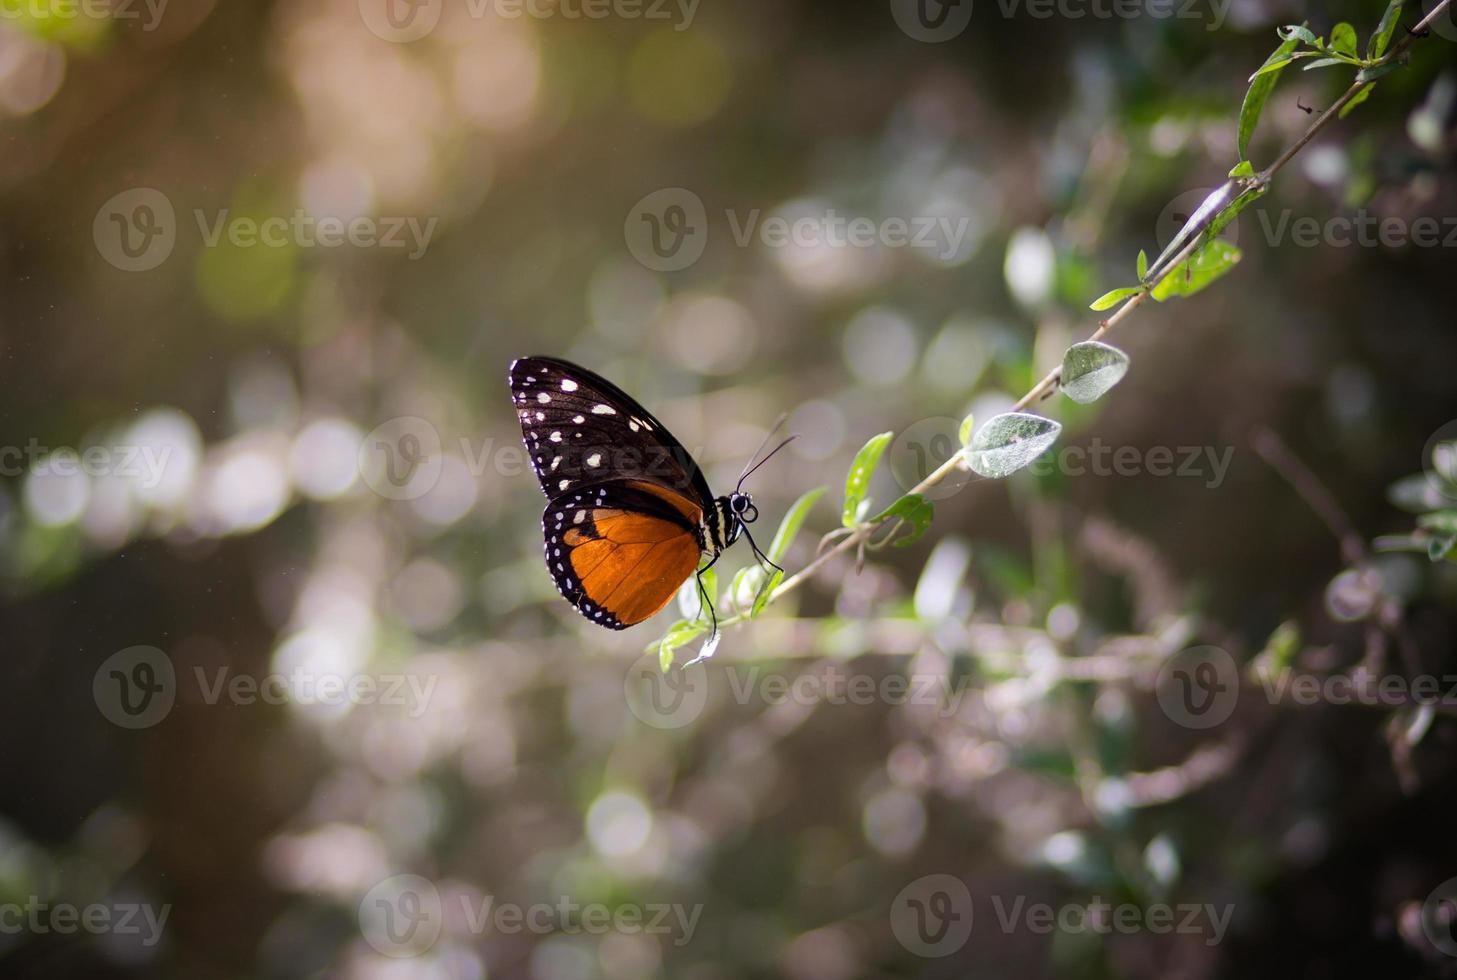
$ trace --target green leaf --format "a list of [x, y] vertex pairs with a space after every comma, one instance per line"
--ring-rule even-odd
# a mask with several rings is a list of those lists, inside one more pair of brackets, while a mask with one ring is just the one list
[[1277, 34], [1283, 39], [1288, 40], [1293, 39], [1304, 42], [1314, 47], [1319, 48], [1323, 47], [1322, 40], [1303, 25], [1288, 25], [1277, 28]]
[[1413, 513], [1422, 513], [1440, 509], [1451, 504], [1450, 500], [1443, 495], [1428, 474], [1420, 473], [1400, 479], [1389, 487], [1387, 493], [1388, 500], [1397, 507]]
[[762, 613], [774, 591], [784, 579], [784, 573], [776, 568], [757, 594], [750, 613], [750, 618], [755, 619]]
[[978, 474], [994, 479], [1006, 477], [1029, 464], [1051, 447], [1061, 430], [1060, 423], [1028, 413], [1003, 413], [994, 417], [980, 429], [965, 452], [968, 465]]
[[1232, 178], [1253, 177], [1255, 173], [1253, 165], [1249, 160], [1242, 160], [1235, 167], [1230, 170], [1227, 176]]
[[1332, 30], [1329, 45], [1330, 50], [1354, 59], [1357, 52], [1357, 34], [1352, 25], [1346, 22], [1339, 22]]
[[1341, 65], [1348, 64], [1343, 59], [1337, 58], [1322, 58], [1309, 62], [1305, 65], [1303, 70], [1306, 71], [1337, 65]]
[[1343, 119], [1355, 108], [1368, 99], [1376, 83], [1368, 83], [1353, 96], [1338, 112], [1338, 118]]
[[1095, 341], [1088, 341], [1072, 345], [1065, 353], [1060, 376], [1062, 391], [1076, 403], [1085, 404], [1095, 401], [1119, 382], [1128, 370], [1129, 360], [1126, 354], [1117, 348]]
[[1296, 54], [1287, 54], [1272, 58], [1251, 75], [1248, 81], [1252, 83], [1259, 78], [1279, 71], [1302, 55]]
[[1238, 120], [1238, 153], [1241, 160], [1246, 158], [1250, 141], [1268, 98], [1276, 83], [1280, 71], [1293, 59], [1290, 54], [1299, 44], [1298, 36], [1286, 39], [1267, 59], [1263, 66], [1251, 77]]
[[1401, 13], [1405, 0], [1390, 0], [1375, 31], [1368, 41], [1366, 55], [1368, 59], [1376, 59], [1384, 55], [1399, 23]]
[[767, 554], [771, 561], [781, 562], [784, 558], [814, 505], [827, 491], [827, 487], [818, 487], [807, 492], [799, 497], [786, 513], [770, 544]]
[[672, 665], [675, 651], [708, 631], [709, 627], [705, 624], [681, 620], [672, 625], [658, 644], [660, 668], [665, 674]]
[[842, 512], [842, 522], [845, 527], [854, 527], [858, 523], [870, 481], [886, 448], [891, 443], [893, 432], [884, 432], [870, 439], [855, 456], [846, 480], [844, 502]]
[[960, 445], [964, 447], [968, 444], [972, 436], [974, 428], [974, 414], [968, 414], [963, 420], [960, 425], [958, 435]]
[[1221, 239], [1213, 239], [1200, 247], [1185, 261], [1166, 276], [1153, 290], [1153, 298], [1161, 302], [1171, 297], [1191, 296], [1210, 285], [1240, 261], [1242, 254], [1237, 247]]
[[751, 607], [763, 582], [763, 568], [756, 563], [740, 568], [735, 574], [729, 586], [728, 597], [736, 610], [747, 610]]
[[685, 619], [696, 620], [705, 613], [699, 589], [699, 583], [701, 579], [703, 591], [707, 593], [710, 602], [716, 605], [718, 595], [717, 591], [716, 572], [712, 569], [705, 569], [700, 573], [685, 580], [679, 588], [677, 595], [677, 602], [680, 613]]
[[1396, 60], [1361, 69], [1356, 76], [1356, 82], [1372, 82], [1402, 67], [1402, 61]]
[[1202, 235], [1211, 236], [1218, 233], [1223, 224], [1214, 225], [1229, 205], [1243, 195], [1240, 190], [1241, 182], [1231, 178], [1210, 192], [1185, 222], [1179, 231], [1154, 261], [1149, 272], [1149, 280], [1159, 281], [1170, 264], [1188, 247], [1193, 240]]
[[1145, 250], [1140, 249], [1136, 262], [1136, 274], [1141, 283], [1145, 279], [1148, 268], [1148, 258]]
[[1090, 304], [1090, 309], [1094, 311], [1101, 311], [1111, 308], [1123, 300], [1140, 292], [1142, 287], [1120, 287], [1107, 292]]
[[1440, 535], [1449, 536], [1457, 535], [1457, 510], [1446, 510], [1420, 515], [1416, 521], [1419, 527]]
[[1428, 555], [1432, 562], [1441, 561], [1452, 553], [1454, 544], [1457, 544], [1457, 536], [1436, 536], [1428, 541]]
[[910, 532], [895, 541], [897, 547], [909, 546], [919, 540], [930, 527], [934, 514], [934, 506], [920, 494], [908, 494], [899, 499], [884, 511], [872, 518], [872, 522], [877, 523], [894, 518], [902, 521], [910, 526]]

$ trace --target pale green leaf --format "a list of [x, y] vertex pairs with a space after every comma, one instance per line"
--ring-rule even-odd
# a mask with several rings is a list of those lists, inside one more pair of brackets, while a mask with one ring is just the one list
[[1074, 401], [1083, 404], [1094, 402], [1120, 381], [1129, 369], [1129, 358], [1122, 350], [1093, 340], [1072, 345], [1065, 353], [1059, 379], [1063, 392]]
[[1060, 423], [1028, 413], [1003, 413], [993, 418], [980, 429], [965, 452], [968, 465], [977, 473], [988, 478], [1004, 478], [1029, 464], [1054, 444], [1062, 428]]

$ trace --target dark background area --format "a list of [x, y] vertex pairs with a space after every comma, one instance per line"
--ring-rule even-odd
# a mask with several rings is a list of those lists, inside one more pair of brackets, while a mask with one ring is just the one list
[[[371, 32], [356, 0], [170, 2], [158, 20], [8, 13], [0, 31], [0, 444], [166, 450], [161, 487], [121, 474], [37, 476], [44, 451], [1, 479], [0, 902], [169, 906], [156, 946], [125, 936], [0, 931], [0, 976], [689, 978], [1451, 976], [1457, 963], [1423, 936], [1422, 903], [1453, 875], [1453, 719], [1406, 709], [1272, 703], [1248, 680], [1229, 722], [1194, 731], [1167, 717], [1153, 691], [1160, 665], [1186, 646], [1216, 645], [1246, 666], [1283, 622], [1298, 631], [1292, 663], [1312, 673], [1454, 674], [1454, 568], [1419, 554], [1372, 552], [1366, 615], [1343, 618], [1333, 581], [1351, 566], [1312, 503], [1251, 449], [1251, 432], [1273, 431], [1337, 501], [1361, 541], [1413, 530], [1387, 487], [1430, 464], [1423, 447], [1457, 412], [1450, 247], [1303, 247], [1265, 235], [1260, 217], [1454, 217], [1454, 41], [1438, 33], [1290, 166], [1236, 229], [1243, 262], [1203, 294], [1142, 309], [1109, 339], [1133, 358], [1129, 376], [1096, 406], [1047, 401], [1068, 446], [1231, 450], [1224, 478], [1051, 472], [974, 483], [938, 502], [932, 531], [917, 545], [837, 562], [754, 624], [729, 631], [709, 668], [705, 712], [680, 729], [645, 724], [623, 689], [675, 612], [622, 634], [591, 628], [558, 599], [540, 563], [540, 494], [521, 460], [505, 365], [524, 353], [564, 355], [610, 377], [670, 425], [721, 493], [780, 412], [802, 438], [754, 478], [766, 536], [804, 490], [831, 487], [786, 561], [792, 573], [838, 523], [840, 483], [854, 453], [875, 432], [929, 432], [1002, 411], [1097, 324], [1090, 300], [1132, 280], [1135, 254], [1159, 251], [1169, 202], [1233, 167], [1239, 101], [1283, 23], [1352, 21], [1364, 43], [1381, 5], [1233, 2], [1221, 17], [1041, 18], [982, 0], [959, 37], [927, 45], [900, 31], [887, 3], [701, 2], [684, 31], [651, 19], [475, 16], [453, 0], [429, 36], [399, 44]], [[702, 905], [691, 943], [665, 936], [474, 932], [455, 921], [419, 956], [382, 955], [358, 914], [372, 887], [404, 873], [520, 906], [551, 901]], [[948, 262], [915, 249], [736, 246], [730, 222], [757, 213], [967, 218], [967, 250]], [[192, 669], [258, 677], [299, 667], [315, 673], [433, 678], [424, 711], [203, 699]], [[991, 896], [1035, 902], [1229, 903], [1228, 935], [998, 930]], [[209, 245], [193, 215], [324, 215], [437, 222], [425, 249]], [[939, 677], [965, 687], [958, 706], [775, 704], [733, 693], [755, 670], [793, 677], [837, 669], [872, 677]], [[948, 957], [922, 958], [896, 939], [892, 909], [904, 887], [933, 873], [961, 878], [976, 903], [972, 938]], [[645, 267], [625, 231], [643, 197], [683, 187], [706, 205], [710, 232], [702, 259], [666, 273]], [[179, 678], [171, 712], [138, 731], [112, 723], [92, 685], [110, 656], [139, 645], [162, 650]], [[413, 499], [391, 499], [356, 453], [378, 426], [423, 419], [448, 458], [437, 484]], [[160, 192], [175, 210], [175, 245], [150, 269], [118, 269], [102, 235], [108, 201], [137, 187]], [[1263, 165], [1350, 82], [1337, 68], [1281, 78], [1250, 152]], [[910, 450], [897, 442], [871, 493], [888, 504]], [[1114, 663], [1111, 677], [1071, 680], [1047, 659]]]

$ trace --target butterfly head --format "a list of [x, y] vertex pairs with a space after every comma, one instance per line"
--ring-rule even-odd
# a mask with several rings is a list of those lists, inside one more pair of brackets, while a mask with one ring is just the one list
[[729, 498], [729, 506], [732, 513], [737, 520], [746, 524], [755, 522], [759, 516], [757, 508], [752, 501], [751, 495], [747, 493], [736, 491]]

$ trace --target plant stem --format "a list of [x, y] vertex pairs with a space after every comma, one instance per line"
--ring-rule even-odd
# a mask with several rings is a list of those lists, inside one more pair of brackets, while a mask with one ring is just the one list
[[[1300, 137], [1284, 150], [1268, 168], [1249, 181], [1252, 186], [1264, 186], [1299, 153], [1322, 130], [1339, 115], [1340, 110], [1371, 82], [1356, 81], [1334, 103], [1317, 117]], [[880, 523], [867, 523], [859, 527], [775, 588], [766, 605], [774, 603], [803, 584], [835, 557], [858, 547], [880, 527]], [[1202, 236], [1196, 235], [1159, 274], [1145, 282], [1141, 291], [1131, 297], [1089, 335], [1088, 340], [1101, 339], [1149, 299], [1154, 288], [1177, 270], [1202, 243]], [[1452, 0], [1442, 1], [1383, 56], [1374, 65], [1386, 64], [1403, 56], [1407, 50], [1451, 4]], [[958, 451], [907, 493], [922, 494], [940, 483], [955, 471], [966, 468], [964, 453]], [[1060, 365], [1042, 378], [1013, 405], [1011, 411], [1022, 411], [1057, 388], [1060, 378]], [[722, 628], [748, 619], [748, 614], [742, 612], [719, 622]]]

